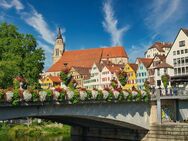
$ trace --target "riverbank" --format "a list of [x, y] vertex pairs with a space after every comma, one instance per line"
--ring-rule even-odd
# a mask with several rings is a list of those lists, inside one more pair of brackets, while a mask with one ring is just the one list
[[70, 126], [55, 123], [47, 122], [42, 122], [40, 123], [33, 123], [29, 125], [25, 124], [13, 124], [1, 123], [0, 126], [0, 140], [1, 140], [8, 137], [8, 138], [13, 139], [23, 137], [29, 137], [50, 136], [59, 136], [64, 135], [62, 136], [66, 138], [70, 137]]

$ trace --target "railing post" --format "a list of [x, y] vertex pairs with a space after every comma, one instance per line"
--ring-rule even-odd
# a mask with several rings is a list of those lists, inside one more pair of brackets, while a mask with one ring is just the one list
[[156, 91], [157, 105], [157, 120], [160, 125], [162, 123], [161, 116], [161, 104], [160, 93], [160, 89], [157, 89]]

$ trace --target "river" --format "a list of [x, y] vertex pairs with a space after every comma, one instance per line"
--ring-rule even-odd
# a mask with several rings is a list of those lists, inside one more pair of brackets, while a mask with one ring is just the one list
[[72, 137], [56, 136], [50, 136], [44, 137], [46, 136], [40, 137], [41, 136], [37, 137], [27, 137], [29, 136], [14, 138], [16, 139], [9, 138], [9, 136], [3, 136], [5, 137], [0, 137], [0, 141], [121, 141], [119, 140], [108, 139], [100, 138], [91, 138], [93, 137], [89, 138], [77, 137], [73, 137], [71, 138]]

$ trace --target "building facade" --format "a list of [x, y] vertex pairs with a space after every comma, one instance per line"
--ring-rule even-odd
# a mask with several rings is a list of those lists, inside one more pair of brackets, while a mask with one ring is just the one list
[[171, 43], [160, 42], [156, 42], [150, 47], [149, 48], [145, 53], [145, 57], [148, 58], [153, 58], [157, 55], [162, 55], [166, 56], [170, 50], [170, 49], [172, 45]]
[[168, 56], [167, 54], [166, 62], [169, 64], [175, 68], [170, 72], [171, 80], [173, 83], [177, 83], [180, 87], [186, 87], [188, 84], [188, 29], [180, 29], [179, 33], [178, 33], [170, 51], [169, 52]]
[[127, 89], [132, 89], [133, 87], [137, 88], [136, 77], [136, 73], [138, 66], [137, 64], [127, 63], [124, 68], [124, 72], [128, 73], [127, 74], [127, 82], [125, 86], [122, 88], [129, 90]]

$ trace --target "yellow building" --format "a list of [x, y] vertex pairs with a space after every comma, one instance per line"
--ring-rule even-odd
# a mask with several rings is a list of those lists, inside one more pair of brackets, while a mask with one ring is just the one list
[[48, 76], [46, 77], [40, 81], [41, 85], [41, 88], [44, 89], [48, 89], [57, 87], [61, 86], [61, 82], [62, 82], [59, 76]]
[[132, 89], [134, 85], [135, 88], [137, 88], [136, 77], [136, 73], [138, 66], [137, 64], [129, 63], [128, 63], [125, 65], [124, 72], [128, 73], [127, 74], [127, 82], [125, 86], [122, 88], [127, 89]]

